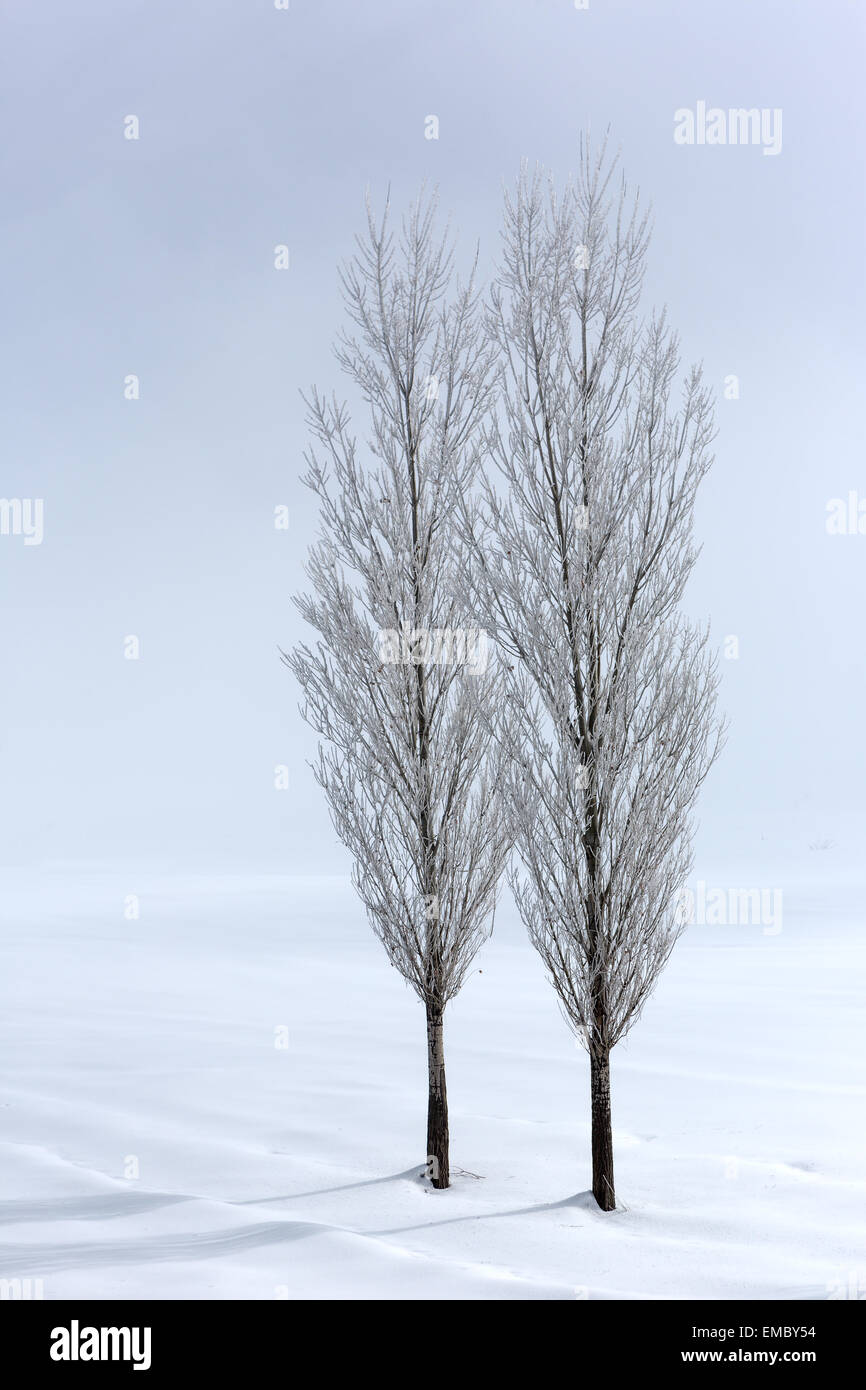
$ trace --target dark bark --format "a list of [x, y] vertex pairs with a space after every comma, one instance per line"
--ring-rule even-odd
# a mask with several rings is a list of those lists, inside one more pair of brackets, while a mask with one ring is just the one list
[[592, 1159], [592, 1193], [602, 1211], [613, 1211], [616, 1205], [615, 1196], [611, 1112], [609, 1052], [592, 1051], [590, 1055], [592, 1132], [591, 1137]]
[[448, 1188], [450, 1184], [449, 1161], [449, 1134], [446, 1080], [445, 1073], [442, 1012], [434, 1008], [428, 1008], [427, 1023], [429, 1091], [428, 1097], [427, 1146], [427, 1172], [434, 1188], [441, 1189]]

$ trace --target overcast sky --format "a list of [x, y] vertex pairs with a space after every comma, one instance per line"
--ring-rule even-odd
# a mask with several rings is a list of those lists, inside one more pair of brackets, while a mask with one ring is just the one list
[[[298, 690], [276, 651], [301, 635], [293, 604], [316, 514], [298, 478], [305, 439], [299, 387], [341, 385], [329, 345], [341, 320], [336, 270], [362, 223], [365, 188], [405, 205], [424, 179], [436, 182], [466, 251], [479, 238], [483, 274], [495, 258], [502, 188], [526, 157], [564, 177], [575, 168], [580, 130], [610, 128], [627, 172], [655, 207], [646, 305], [667, 303], [687, 359], [700, 359], [719, 394], [717, 460], [698, 504], [701, 557], [688, 591], [689, 612], [710, 618], [714, 640], [739, 638], [739, 658], [724, 661], [722, 700], [732, 723], [727, 749], [701, 796], [699, 853], [705, 863], [765, 865], [830, 839], [839, 858], [863, 858], [866, 535], [826, 533], [827, 502], [866, 492], [863, 437], [863, 5], [840, 0], [802, 6], [779, 0], [647, 4], [645, 0], [499, 0], [405, 3], [293, 0], [287, 13], [268, 0], [121, 0], [71, 4], [3, 5], [3, 498], [45, 499], [42, 544], [0, 535], [3, 598], [1, 862], [17, 866], [60, 861], [339, 872], [347, 867], [307, 764], [315, 742], [297, 714]], [[781, 111], [781, 146], [676, 143], [675, 112], [699, 106]], [[290, 790], [274, 790], [275, 764], [291, 768]], [[273, 529], [275, 505], [290, 507], [289, 532]], [[274, 269], [275, 245], [290, 247], [290, 270]], [[139, 377], [140, 400], [124, 399], [124, 380]], [[140, 639], [140, 659], [124, 659], [126, 637]], [[739, 378], [739, 400], [723, 399], [728, 376]], [[124, 138], [127, 116], [138, 117], [138, 140]], [[428, 116], [438, 117], [439, 139], [424, 138]]]

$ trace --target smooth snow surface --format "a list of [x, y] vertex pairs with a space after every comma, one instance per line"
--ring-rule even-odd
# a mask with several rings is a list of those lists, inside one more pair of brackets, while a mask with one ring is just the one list
[[[613, 1057], [617, 1213], [602, 1216], [589, 1198], [588, 1070], [506, 896], [494, 936], [445, 1021], [454, 1187], [439, 1194], [422, 1181], [426, 1101], [423, 1009], [389, 964], [344, 879], [186, 878], [137, 883], [107, 872], [3, 873], [0, 1131], [0, 1278], [41, 1280], [45, 1298], [823, 1298], [866, 1285], [865, 1078], [863, 1036], [866, 966], [861, 883], [837, 878], [832, 890], [804, 879], [785, 883], [784, 929], [773, 936], [759, 926], [691, 927], [680, 942], [643, 1017]], [[124, 899], [139, 894], [139, 920], [124, 919]]]

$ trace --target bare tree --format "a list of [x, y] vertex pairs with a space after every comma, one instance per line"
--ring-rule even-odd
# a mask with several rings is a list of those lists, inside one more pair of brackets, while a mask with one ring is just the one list
[[545, 964], [567, 1020], [590, 1053], [593, 1193], [603, 1211], [615, 1208], [609, 1053], [635, 1021], [680, 931], [673, 899], [691, 864], [691, 812], [696, 794], [718, 751], [723, 732], [714, 715], [717, 674], [706, 636], [681, 618], [677, 605], [696, 556], [691, 537], [695, 492], [711, 461], [712, 409], [698, 369], [687, 373], [677, 405], [678, 347], [662, 316], [642, 323], [637, 316], [648, 236], [648, 222], [603, 151], [595, 160], [582, 145], [580, 176], [559, 198], [552, 183], [524, 168], [514, 197], [506, 197], [503, 260], [490, 300], [489, 333], [500, 360], [499, 389], [487, 446], [502, 476], [466, 507], [467, 533], [474, 537], [480, 582], [477, 602], [482, 619], [514, 662], [507, 694], [519, 728], [509, 782], [519, 861], [511, 883], [525, 925]]
[[455, 283], [452, 246], [435, 230], [435, 202], [421, 197], [394, 241], [386, 214], [378, 226], [368, 206], [367, 232], [341, 276], [346, 308], [355, 328], [338, 339], [337, 358], [363, 401], [371, 436], [363, 449], [352, 432], [347, 407], [313, 392], [307, 403], [313, 441], [305, 481], [320, 498], [322, 534], [307, 565], [314, 592], [295, 601], [319, 638], [285, 658], [304, 688], [306, 718], [324, 738], [315, 774], [328, 799], [335, 828], [354, 858], [354, 884], [390, 960], [426, 1006], [428, 1049], [428, 1174], [437, 1189], [449, 1186], [449, 1139], [442, 1017], [491, 927], [497, 887], [509, 850], [503, 794], [502, 754], [488, 734], [492, 712], [501, 695], [501, 675], [488, 660], [486, 634], [467, 623], [465, 600], [469, 554], [455, 517], [478, 471], [480, 431], [491, 393], [490, 349], [479, 326], [476, 290]]

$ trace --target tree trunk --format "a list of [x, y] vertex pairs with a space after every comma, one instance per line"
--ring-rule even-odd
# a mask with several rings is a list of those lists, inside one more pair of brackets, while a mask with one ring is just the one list
[[609, 1052], [594, 1052], [590, 1053], [591, 1082], [592, 1150], [592, 1193], [602, 1211], [613, 1211], [616, 1205], [615, 1198], [611, 1114]]
[[448, 1188], [450, 1184], [449, 1161], [449, 1132], [446, 1082], [444, 1060], [442, 1012], [429, 1007], [427, 1015], [428, 1063], [429, 1084], [427, 1134], [427, 1172], [434, 1188], [441, 1189]]

